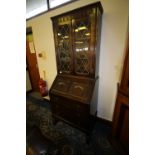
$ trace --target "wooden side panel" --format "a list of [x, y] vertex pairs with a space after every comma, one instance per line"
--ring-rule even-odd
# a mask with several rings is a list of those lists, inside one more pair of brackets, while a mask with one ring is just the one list
[[120, 86], [118, 84], [118, 89], [117, 96], [114, 113], [113, 118], [112, 132], [112, 136], [111, 138], [113, 146], [118, 150], [121, 155], [125, 155], [129, 154], [129, 38], [127, 38], [127, 42], [125, 52], [125, 57], [121, 81]]
[[124, 62], [123, 71], [122, 78], [121, 82], [120, 89], [124, 94], [125, 92], [125, 95], [129, 95], [129, 44], [127, 44], [126, 50], [126, 54]]
[[120, 146], [127, 152], [129, 152], [129, 101], [128, 97], [127, 97], [123, 95], [119, 92], [118, 92], [115, 108], [113, 120], [113, 122], [112, 135], [116, 141], [117, 141], [119, 146]]
[[128, 151], [129, 151], [129, 111], [128, 107], [123, 107], [123, 105], [121, 110], [123, 114], [122, 116], [123, 118], [122, 125], [120, 130], [119, 139], [124, 148]]

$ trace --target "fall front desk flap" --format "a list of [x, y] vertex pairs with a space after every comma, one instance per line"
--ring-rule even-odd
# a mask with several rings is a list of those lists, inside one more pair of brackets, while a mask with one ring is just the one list
[[84, 103], [89, 104], [90, 101], [92, 97], [93, 93], [93, 92], [95, 81], [94, 79], [86, 78], [79, 78], [75, 76], [57, 75], [57, 76], [54, 81], [50, 91], [50, 94], [53, 94], [58, 95], [63, 97], [64, 96], [70, 99], [76, 100]]

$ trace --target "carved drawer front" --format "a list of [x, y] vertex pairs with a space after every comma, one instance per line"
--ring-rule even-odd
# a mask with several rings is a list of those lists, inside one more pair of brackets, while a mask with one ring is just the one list
[[69, 90], [69, 93], [75, 96], [80, 97], [85, 97], [89, 91], [88, 86], [89, 88], [88, 84], [81, 83], [73, 82]]
[[63, 96], [63, 98], [73, 100], [71, 101], [75, 101], [79, 103], [81, 102], [82, 103], [89, 104], [91, 96], [92, 96], [94, 86], [95, 82], [89, 79], [80, 79], [80, 80], [75, 77], [64, 77], [60, 75], [58, 75], [55, 80], [53, 85], [50, 91], [50, 94], [52, 94], [56, 96]]
[[67, 80], [62, 79], [58, 79], [58, 80], [55, 84], [53, 88], [54, 90], [54, 91], [67, 93], [69, 90], [70, 84], [71, 82]]

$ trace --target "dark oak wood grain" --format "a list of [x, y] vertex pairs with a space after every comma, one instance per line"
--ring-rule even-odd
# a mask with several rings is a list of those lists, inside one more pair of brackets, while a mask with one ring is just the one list
[[[94, 120], [92, 116], [96, 116], [97, 112], [98, 79], [98, 68], [99, 50], [101, 22], [101, 18], [103, 10], [101, 4], [102, 3], [96, 3], [59, 15], [50, 19], [52, 19], [54, 36], [55, 46], [57, 65], [57, 75], [51, 87], [49, 92], [50, 100], [54, 122], [58, 120], [62, 120], [78, 128], [87, 133], [89, 133], [91, 126], [92, 128], [91, 120]], [[100, 22], [97, 21], [100, 20]]]
[[78, 125], [80, 129], [87, 130], [89, 129], [90, 106], [94, 88], [95, 84], [95, 80], [87, 78], [77, 78], [77, 76], [69, 76], [57, 75], [57, 76], [50, 90], [50, 101], [52, 108], [52, 113], [54, 118], [66, 120], [72, 124]]

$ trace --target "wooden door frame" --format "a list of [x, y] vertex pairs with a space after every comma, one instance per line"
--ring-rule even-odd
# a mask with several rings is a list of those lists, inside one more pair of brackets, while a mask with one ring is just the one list
[[[32, 80], [33, 82], [32, 77], [32, 76], [30, 72], [30, 65], [27, 59], [28, 59], [27, 56], [27, 50], [26, 53], [26, 59], [27, 67], [29, 74], [29, 76], [32, 88], [32, 92], [33, 91], [35, 90]], [[28, 47], [29, 49], [30, 51], [29, 42], [30, 41], [26, 40], [26, 46], [27, 46], [28, 43]], [[36, 53], [35, 53], [37, 65], [38, 65], [37, 57]], [[38, 68], [38, 74], [40, 79], [40, 77], [39, 70]], [[38, 85], [38, 89], [39, 91], [39, 87]], [[27, 47], [26, 47], [26, 48], [27, 48]]]
[[26, 73], [28, 71], [30, 83], [31, 83], [31, 90], [25, 92], [28, 93], [29, 93], [33, 91], [32, 84], [31, 80], [32, 82], [31, 77], [29, 71], [29, 67], [27, 61], [27, 54], [26, 57]]

